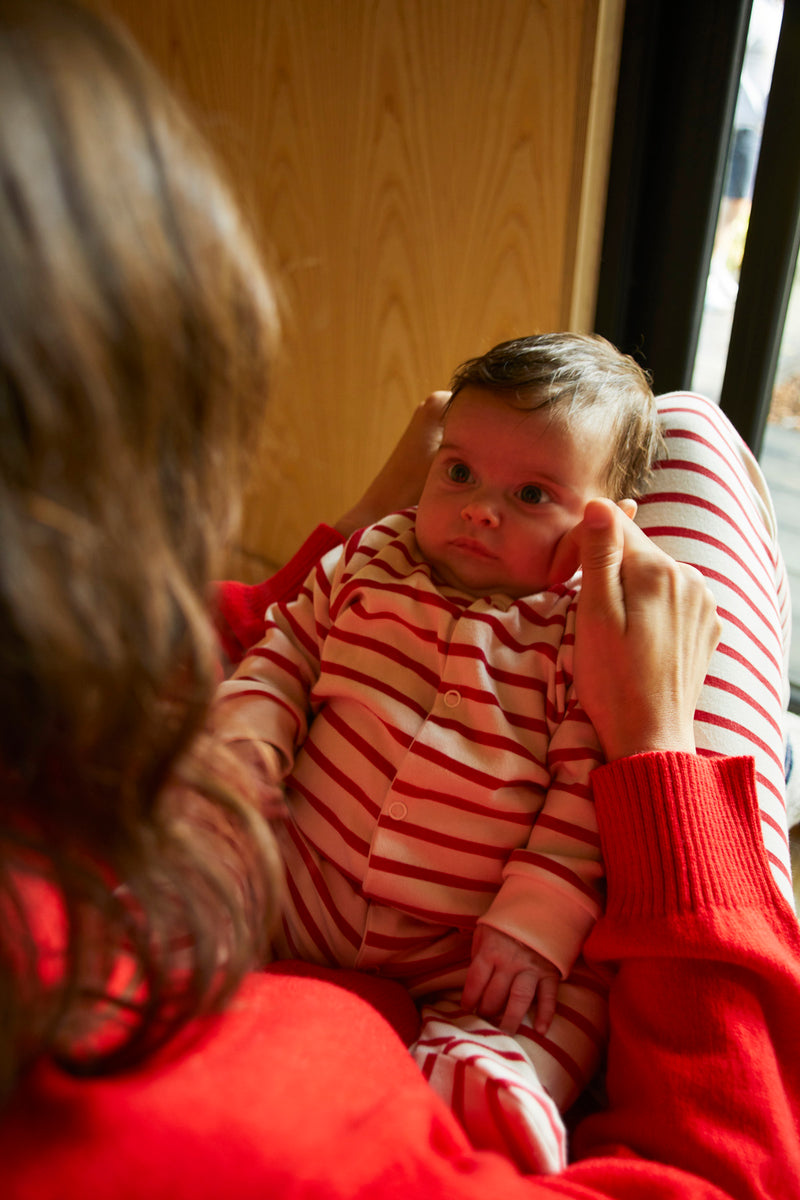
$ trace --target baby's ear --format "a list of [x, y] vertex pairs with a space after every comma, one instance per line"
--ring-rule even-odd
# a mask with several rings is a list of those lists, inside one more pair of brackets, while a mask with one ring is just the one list
[[626, 516], [633, 520], [635, 518], [638, 508], [637, 502], [631, 498], [626, 498], [618, 501], [618, 506]]

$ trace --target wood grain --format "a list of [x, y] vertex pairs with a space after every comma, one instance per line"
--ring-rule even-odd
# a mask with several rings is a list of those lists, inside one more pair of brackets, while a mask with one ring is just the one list
[[590, 318], [608, 150], [621, 0], [228, 0], [95, 0], [96, 6], [118, 12], [167, 76], [194, 105], [204, 127], [248, 189], [270, 241], [284, 302], [284, 353], [267, 413], [268, 451], [248, 504], [244, 543], [248, 553], [283, 562], [318, 519], [333, 519], [358, 496], [425, 393], [446, 384], [455, 365], [505, 337], [545, 329], [585, 326]]

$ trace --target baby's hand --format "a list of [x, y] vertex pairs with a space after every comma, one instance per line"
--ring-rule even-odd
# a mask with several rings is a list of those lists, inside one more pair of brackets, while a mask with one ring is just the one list
[[228, 743], [228, 748], [241, 766], [245, 769], [246, 785], [253, 790], [255, 803], [262, 815], [267, 819], [287, 817], [288, 813], [283, 786], [281, 782], [277, 752], [269, 744], [258, 741], [241, 739]]
[[536, 998], [535, 1032], [544, 1034], [551, 1024], [556, 1008], [559, 973], [553, 964], [537, 952], [498, 930], [486, 925], [477, 925], [472, 945], [472, 959], [466, 978], [462, 995], [462, 1005], [468, 1011], [479, 1011], [481, 1015], [496, 1021], [502, 1030], [514, 1034]]

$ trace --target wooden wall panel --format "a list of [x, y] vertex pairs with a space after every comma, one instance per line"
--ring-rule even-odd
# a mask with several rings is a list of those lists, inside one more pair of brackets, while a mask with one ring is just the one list
[[120, 15], [166, 75], [193, 104], [206, 130], [244, 182], [271, 243], [286, 310], [282, 366], [266, 415], [269, 447], [249, 503], [244, 539], [248, 552], [282, 562], [318, 519], [333, 519], [357, 496], [426, 392], [446, 385], [454, 365], [505, 337], [545, 329], [586, 327], [592, 307], [623, 0], [219, 0], [93, 0]]

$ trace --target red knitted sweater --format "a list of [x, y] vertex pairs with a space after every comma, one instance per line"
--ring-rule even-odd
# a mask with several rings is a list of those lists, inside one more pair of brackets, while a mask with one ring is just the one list
[[[161, 1200], [283, 1197], [514, 1200], [518, 1197], [697, 1197], [727, 1195], [787, 1200], [800, 1195], [800, 1087], [800, 942], [796, 921], [775, 888], [762, 851], [750, 760], [709, 760], [679, 755], [649, 755], [604, 766], [594, 776], [601, 835], [608, 871], [608, 909], [587, 943], [587, 956], [613, 973], [607, 1112], [586, 1119], [575, 1134], [575, 1164], [559, 1177], [522, 1178], [504, 1158], [472, 1152], [455, 1121], [427, 1087], [387, 1018], [353, 990], [349, 973], [265, 974], [251, 977], [229, 1012], [208, 1026], [190, 1050], [111, 1081], [76, 1081], [45, 1065], [29, 1080], [0, 1124], [0, 1193], [7, 1200]], [[359, 981], [407, 1037], [414, 1033], [406, 994], [390, 983]]]
[[[800, 1197], [800, 948], [797, 920], [778, 893], [763, 853], [751, 761], [662, 754], [622, 760], [596, 770], [593, 783], [608, 884], [607, 909], [586, 944], [586, 957], [611, 975], [611, 1032], [607, 1078], [609, 1109], [580, 1123], [573, 1141], [574, 1164], [561, 1176], [523, 1178], [506, 1159], [473, 1152], [454, 1119], [428, 1087], [404, 1049], [416, 1030], [414, 1005], [400, 986], [343, 972], [282, 967], [250, 978], [225, 1016], [206, 1023], [182, 1054], [163, 1055], [145, 1069], [109, 1080], [78, 1082], [45, 1063], [28, 1079], [0, 1121], [0, 1196], [7, 1200], [260, 1200], [393, 1200], [536, 1200], [550, 1196], [672, 1200], [724, 1196], [784, 1200]], [[229, 653], [248, 637], [234, 615]], [[246, 610], [255, 593], [233, 589]], [[261, 596], [250, 613], [257, 626]]]

